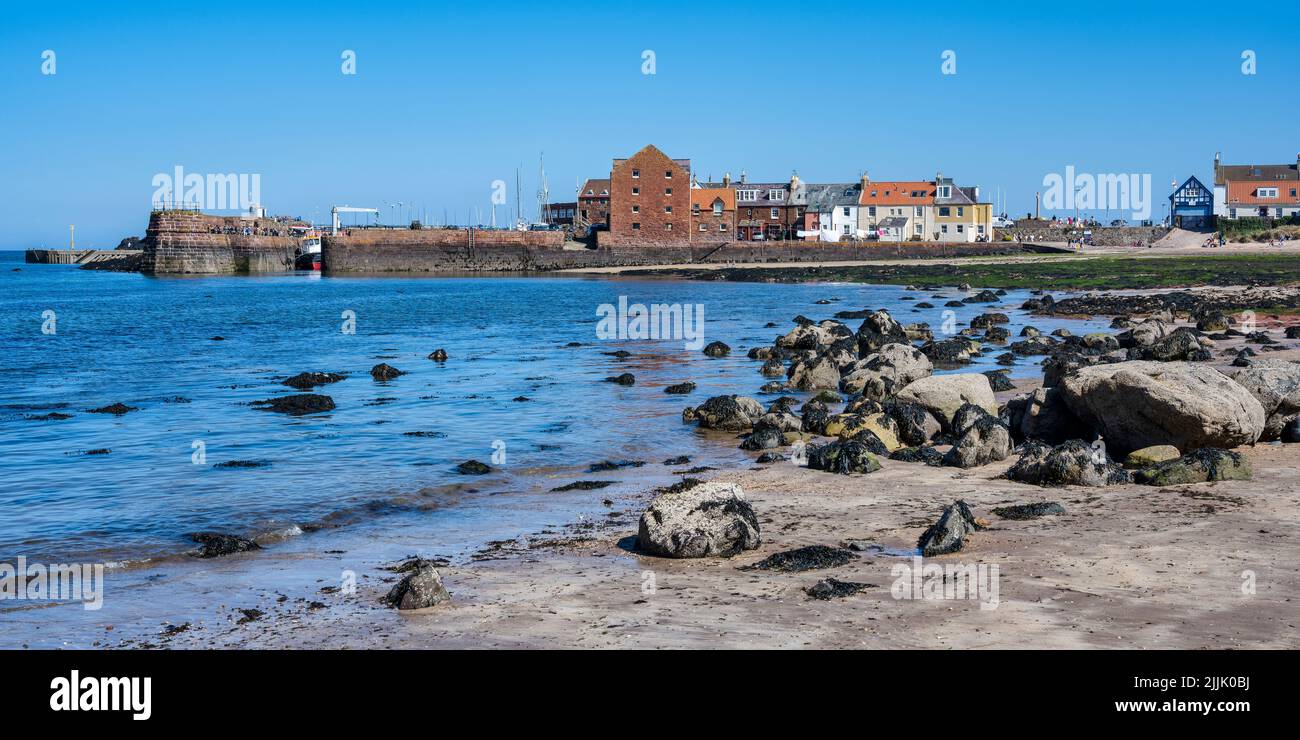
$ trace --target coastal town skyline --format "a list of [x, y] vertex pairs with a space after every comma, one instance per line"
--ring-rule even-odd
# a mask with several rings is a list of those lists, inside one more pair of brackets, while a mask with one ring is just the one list
[[[569, 201], [582, 182], [607, 170], [609, 160], [652, 142], [671, 155], [689, 157], [700, 180], [747, 173], [756, 181], [848, 182], [867, 171], [880, 180], [913, 180], [942, 173], [970, 185], [1013, 218], [1031, 212], [1045, 176], [1073, 167], [1081, 172], [1150, 174], [1157, 221], [1172, 184], [1193, 176], [1208, 182], [1215, 152], [1236, 163], [1289, 161], [1298, 147], [1286, 126], [1261, 126], [1247, 138], [1201, 108], [1212, 98], [1216, 111], [1259, 109], [1291, 120], [1300, 104], [1284, 95], [1286, 64], [1297, 44], [1280, 29], [1226, 17], [1211, 35], [1190, 21], [1126, 5], [1123, 24], [1046, 9], [976, 12], [953, 7], [922, 21], [888, 8], [837, 7], [848, 25], [869, 24], [870, 45], [830, 44], [789, 33], [766, 62], [742, 53], [745, 38], [768, 37], [780, 23], [759, 13], [724, 20], [706, 9], [678, 28], [680, 8], [610, 10], [587, 6], [564, 11], [523, 9], [356, 12], [351, 6], [330, 3], [311, 13], [292, 5], [260, 11], [257, 30], [242, 28], [235, 13], [211, 13], [184, 26], [162, 15], [73, 4], [39, 13], [21, 8], [0, 35], [0, 86], [16, 109], [0, 126], [6, 146], [6, 201], [17, 218], [2, 249], [66, 245], [71, 223], [81, 243], [107, 247], [144, 230], [154, 176], [182, 165], [189, 172], [258, 174], [267, 211], [325, 222], [331, 204], [374, 205], [388, 222], [392, 204], [434, 215], [429, 221], [486, 222], [494, 181], [508, 183], [507, 204], [535, 213], [539, 160], [544, 154], [551, 201]], [[518, 18], [478, 46], [438, 30]], [[143, 56], [115, 40], [148, 33], [152, 50]], [[1132, 80], [1132, 69], [1171, 69], [1152, 85]], [[1080, 57], [1060, 53], [1061, 38], [1087, 39]], [[869, 78], [859, 89], [834, 79]]]

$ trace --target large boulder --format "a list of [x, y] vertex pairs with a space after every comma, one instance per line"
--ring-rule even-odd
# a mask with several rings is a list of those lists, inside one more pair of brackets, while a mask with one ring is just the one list
[[1052, 447], [1034, 442], [1026, 445], [1021, 457], [1005, 475], [1009, 479], [1042, 486], [1054, 486], [1075, 485], [1096, 487], [1129, 482], [1129, 475], [1124, 469], [1111, 461], [1100, 448], [1094, 448], [1078, 440], [1070, 440], [1056, 447]]
[[1117, 339], [1121, 346], [1127, 348], [1137, 347], [1135, 348], [1149, 347], [1173, 331], [1173, 327], [1159, 321], [1147, 320], [1136, 325], [1127, 331], [1120, 334]]
[[978, 342], [962, 336], [955, 336], [943, 340], [927, 342], [919, 349], [934, 365], [949, 369], [970, 363], [973, 357], [978, 355], [980, 346]]
[[1264, 359], [1255, 361], [1247, 368], [1233, 372], [1230, 377], [1253, 395], [1261, 403], [1266, 415], [1265, 427], [1261, 439], [1267, 441], [1280, 439], [1286, 426], [1300, 417], [1300, 364], [1281, 360]]
[[862, 395], [875, 400], [883, 400], [909, 384], [932, 374], [933, 366], [928, 357], [908, 344], [890, 343], [882, 346], [874, 353], [852, 364], [838, 383], [840, 388], [845, 393]]
[[693, 410], [693, 416], [699, 423], [700, 427], [725, 431], [748, 431], [752, 428], [754, 421], [763, 416], [765, 411], [761, 404], [753, 398], [734, 395], [712, 397]]
[[788, 372], [789, 385], [800, 390], [835, 389], [839, 387], [841, 378], [839, 368], [834, 359], [828, 353], [808, 360], [799, 360], [792, 364]]
[[1179, 485], [1211, 481], [1234, 480], [1251, 480], [1252, 470], [1249, 460], [1243, 454], [1216, 448], [1202, 448], [1174, 460], [1166, 461], [1136, 472], [1134, 476], [1135, 482], [1146, 485], [1161, 486]]
[[863, 357], [873, 354], [886, 344], [895, 343], [908, 344], [908, 338], [905, 328], [886, 311], [882, 310], [873, 313], [866, 317], [856, 333], [859, 353]]
[[953, 417], [959, 408], [966, 403], [974, 403], [993, 415], [998, 414], [998, 405], [987, 377], [978, 373], [931, 376], [913, 382], [899, 391], [896, 397], [899, 401], [914, 402], [927, 409], [939, 422], [945, 430], [950, 429]]
[[757, 548], [760, 543], [759, 521], [751, 505], [745, 500], [742, 488], [732, 483], [708, 482], [684, 489], [662, 493], [653, 500], [640, 518], [637, 545], [643, 552], [673, 558], [696, 558], [712, 556], [730, 557], [743, 551]]
[[1132, 361], [1082, 368], [1064, 379], [1060, 387], [1063, 399], [1072, 412], [1104, 437], [1107, 446], [1117, 455], [1152, 445], [1171, 444], [1183, 450], [1203, 447], [1230, 447], [1256, 442], [1264, 431], [1266, 414], [1262, 405], [1251, 393], [1215, 369], [1199, 364]]
[[1006, 409], [1013, 437], [1021, 440], [1034, 439], [1053, 445], [1059, 444], [1069, 439], [1089, 439], [1092, 435], [1089, 428], [1074, 415], [1065, 404], [1058, 389], [1049, 387], [1039, 387], [1032, 392], [1009, 400]]

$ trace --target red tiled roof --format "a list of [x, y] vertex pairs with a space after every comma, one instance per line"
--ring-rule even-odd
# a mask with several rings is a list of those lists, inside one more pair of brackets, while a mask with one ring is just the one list
[[933, 204], [936, 193], [935, 183], [926, 181], [887, 181], [875, 182], [869, 181], [863, 190], [859, 201], [859, 205], [928, 205]]
[[[1227, 203], [1232, 204], [1263, 205], [1279, 204], [1294, 204], [1300, 201], [1299, 195], [1300, 183], [1294, 180], [1285, 180], [1263, 181], [1259, 180], [1245, 181], [1235, 181], [1229, 180], [1228, 184]], [[1277, 197], [1262, 198], [1258, 196], [1257, 191], [1261, 188], [1277, 188]]]
[[[590, 179], [586, 181], [579, 192], [579, 197], [608, 197], [610, 186], [610, 179], [606, 178], [602, 179]], [[591, 194], [588, 196], [589, 190]]]

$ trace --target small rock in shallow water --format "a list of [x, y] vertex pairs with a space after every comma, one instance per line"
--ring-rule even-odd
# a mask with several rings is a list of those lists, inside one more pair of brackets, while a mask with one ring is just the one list
[[448, 355], [445, 349], [439, 348], [428, 355], [428, 359], [439, 362], [444, 362], [448, 359]]
[[339, 382], [347, 377], [341, 374], [322, 372], [302, 372], [282, 381], [284, 385], [300, 390], [310, 390], [316, 386]]
[[730, 346], [720, 341], [714, 341], [704, 347], [703, 352], [706, 356], [713, 357], [724, 357], [730, 354], [731, 350]]
[[635, 376], [630, 373], [624, 373], [619, 375], [606, 377], [604, 381], [625, 386], [631, 386], [635, 384]]
[[644, 461], [634, 460], [624, 460], [614, 461], [607, 460], [592, 464], [588, 467], [588, 472], [602, 472], [615, 470], [625, 468], [639, 468], [646, 464]]
[[826, 600], [849, 597], [873, 586], [871, 584], [856, 582], [842, 581], [832, 578], [828, 578], [820, 581], [805, 590], [806, 594], [811, 598], [819, 600]]
[[491, 468], [487, 465], [479, 461], [470, 459], [457, 465], [456, 470], [459, 474], [466, 475], [483, 475], [491, 472]]
[[687, 464], [691, 461], [691, 456], [687, 455], [682, 455], [666, 459], [661, 463], [666, 466], [675, 466]]
[[756, 461], [759, 464], [770, 464], [784, 461], [786, 458], [781, 452], [765, 452], [758, 457]]
[[125, 405], [119, 402], [102, 407], [89, 410], [89, 413], [96, 413], [118, 415], [122, 415], [132, 411], [138, 410], [138, 408]]
[[335, 404], [330, 396], [318, 394], [294, 394], [296, 395], [281, 396], [260, 401], [255, 401], [251, 404], [261, 409], [295, 416], [325, 412], [335, 409]]
[[261, 549], [259, 545], [254, 541], [232, 535], [214, 532], [196, 532], [188, 535], [190, 539], [200, 545], [200, 549], [192, 554], [196, 557], [205, 559], [218, 557], [230, 554]]
[[697, 386], [692, 382], [687, 381], [682, 383], [670, 385], [664, 388], [664, 392], [668, 394], [688, 394], [694, 391]]
[[384, 381], [391, 380], [406, 373], [398, 369], [385, 363], [380, 363], [372, 368], [370, 372], [373, 379], [377, 381]]
[[1048, 515], [1061, 515], [1066, 513], [1064, 508], [1057, 502], [1038, 502], [1036, 503], [1020, 504], [994, 508], [991, 512], [1003, 519], [1018, 520], [1026, 520], [1033, 519]]
[[614, 484], [616, 481], [591, 481], [583, 480], [573, 482], [557, 487], [550, 489], [553, 492], [562, 492], [576, 490], [595, 490], [607, 487]]
[[263, 461], [241, 460], [231, 460], [218, 463], [212, 467], [220, 469], [243, 468], [256, 468], [269, 467], [270, 463]]

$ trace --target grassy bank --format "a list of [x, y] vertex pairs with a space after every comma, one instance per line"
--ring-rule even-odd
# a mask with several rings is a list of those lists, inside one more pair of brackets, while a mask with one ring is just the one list
[[854, 282], [884, 284], [934, 284], [951, 285], [967, 283], [980, 288], [1034, 289], [1132, 289], [1215, 285], [1290, 285], [1300, 282], [1300, 254], [1244, 254], [1236, 255], [1144, 258], [1110, 257], [1052, 261], [943, 264], [933, 260], [904, 265], [860, 265], [840, 267], [732, 268], [715, 270], [635, 271], [626, 274], [661, 275], [669, 274], [693, 279], [753, 282]]

